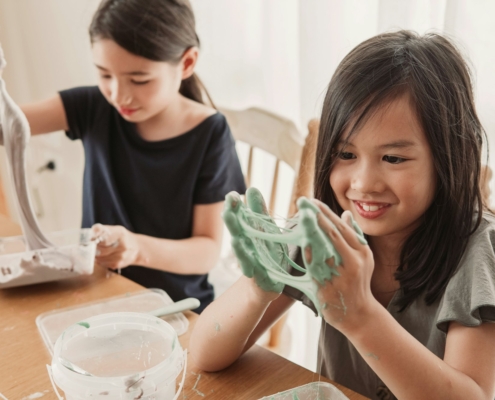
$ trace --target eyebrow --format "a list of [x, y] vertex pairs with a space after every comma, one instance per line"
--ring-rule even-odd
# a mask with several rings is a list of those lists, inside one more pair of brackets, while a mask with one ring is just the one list
[[[386, 149], [384, 150], [393, 149], [398, 149], [412, 147], [416, 146], [417, 145], [413, 142], [405, 140], [401, 140], [397, 141], [388, 143], [378, 146], [379, 149]], [[355, 146], [351, 143], [345, 143], [344, 141], [340, 140], [337, 144], [341, 146], [343, 145], [350, 146], [354, 147]]]
[[[125, 75], [138, 76], [142, 76], [150, 74], [148, 72], [140, 71], [130, 71], [132, 72], [128, 72], [124, 73]], [[103, 71], [108, 71], [107, 69], [103, 67], [96, 64], [94, 65], [99, 69]]]
[[402, 141], [397, 141], [385, 144], [379, 146], [380, 149], [386, 149], [405, 148], [412, 147], [416, 145], [416, 144], [410, 141], [404, 140], [400, 140]]

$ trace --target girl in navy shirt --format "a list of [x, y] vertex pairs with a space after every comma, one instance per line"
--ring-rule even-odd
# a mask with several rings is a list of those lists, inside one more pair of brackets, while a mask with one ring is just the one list
[[207, 273], [218, 260], [223, 229], [220, 214], [226, 193], [233, 190], [244, 192], [245, 187], [232, 136], [224, 116], [203, 102], [204, 89], [194, 72], [198, 56], [199, 40], [196, 34], [194, 16], [188, 0], [103, 0], [94, 16], [89, 29], [94, 63], [98, 73], [98, 87], [81, 87], [63, 91], [44, 101], [22, 107], [34, 134], [65, 130], [69, 138], [82, 140], [85, 154], [82, 227], [93, 227], [95, 235], [101, 238], [97, 252], [97, 263], [112, 270], [120, 270], [123, 275], [146, 287], [162, 287], [175, 301], [192, 296], [201, 300], [200, 312], [213, 298], [213, 289], [207, 280]]

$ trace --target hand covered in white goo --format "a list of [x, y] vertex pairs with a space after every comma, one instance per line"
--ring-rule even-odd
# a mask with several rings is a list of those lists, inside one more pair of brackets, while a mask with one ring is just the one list
[[139, 247], [136, 239], [136, 235], [122, 226], [115, 226], [96, 224], [92, 228], [92, 233], [93, 239], [97, 241], [96, 262], [102, 266], [114, 270], [124, 268], [137, 263], [139, 252]]

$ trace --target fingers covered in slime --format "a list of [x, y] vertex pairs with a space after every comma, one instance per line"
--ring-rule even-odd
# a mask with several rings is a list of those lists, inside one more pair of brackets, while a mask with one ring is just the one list
[[[317, 294], [320, 285], [324, 285], [326, 281], [330, 281], [332, 277], [340, 275], [338, 268], [342, 263], [342, 259], [329, 237], [320, 227], [318, 223], [319, 208], [307, 198], [302, 197], [297, 200], [298, 211], [295, 221], [295, 226], [290, 229], [278, 227], [268, 213], [261, 194], [256, 188], [250, 188], [246, 193], [246, 206], [237, 193], [232, 192], [227, 195], [223, 217], [226, 225], [232, 235], [232, 246], [244, 274], [248, 277], [254, 278], [259, 287], [266, 291], [272, 291], [280, 293], [285, 285], [296, 288], [306, 295], [312, 302], [320, 315], [322, 308], [328, 307], [328, 304], [320, 304]], [[288, 245], [294, 245], [311, 251], [302, 251], [303, 267], [297, 264], [289, 258]], [[351, 224], [361, 244], [367, 244], [363, 232], [351, 217]], [[292, 276], [289, 272], [289, 266], [301, 272], [302, 276]], [[346, 307], [341, 294], [339, 305], [345, 313]]]

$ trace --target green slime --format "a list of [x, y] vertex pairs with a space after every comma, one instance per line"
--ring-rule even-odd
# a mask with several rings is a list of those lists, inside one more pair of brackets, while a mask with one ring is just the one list
[[[262, 195], [256, 188], [249, 188], [246, 193], [247, 207], [242, 201], [238, 193], [234, 192], [227, 194], [223, 215], [223, 219], [232, 236], [232, 246], [243, 272], [247, 277], [254, 278], [259, 287], [266, 291], [281, 293], [285, 285], [293, 287], [305, 294], [313, 303], [320, 316], [322, 306], [317, 298], [318, 284], [324, 285], [325, 281], [340, 275], [337, 269], [342, 263], [342, 258], [335, 248], [327, 234], [319, 227], [317, 217], [320, 212], [319, 208], [307, 198], [302, 197], [297, 200], [298, 214], [294, 220], [296, 224], [293, 229], [279, 228], [268, 214]], [[297, 264], [290, 259], [288, 252], [288, 244], [297, 246], [301, 248], [304, 267]], [[360, 242], [366, 244], [363, 232], [353, 219], [352, 224]], [[300, 276], [293, 276], [288, 272], [290, 266], [304, 274]], [[307, 260], [305, 250], [308, 246], [311, 250], [311, 261]]]

